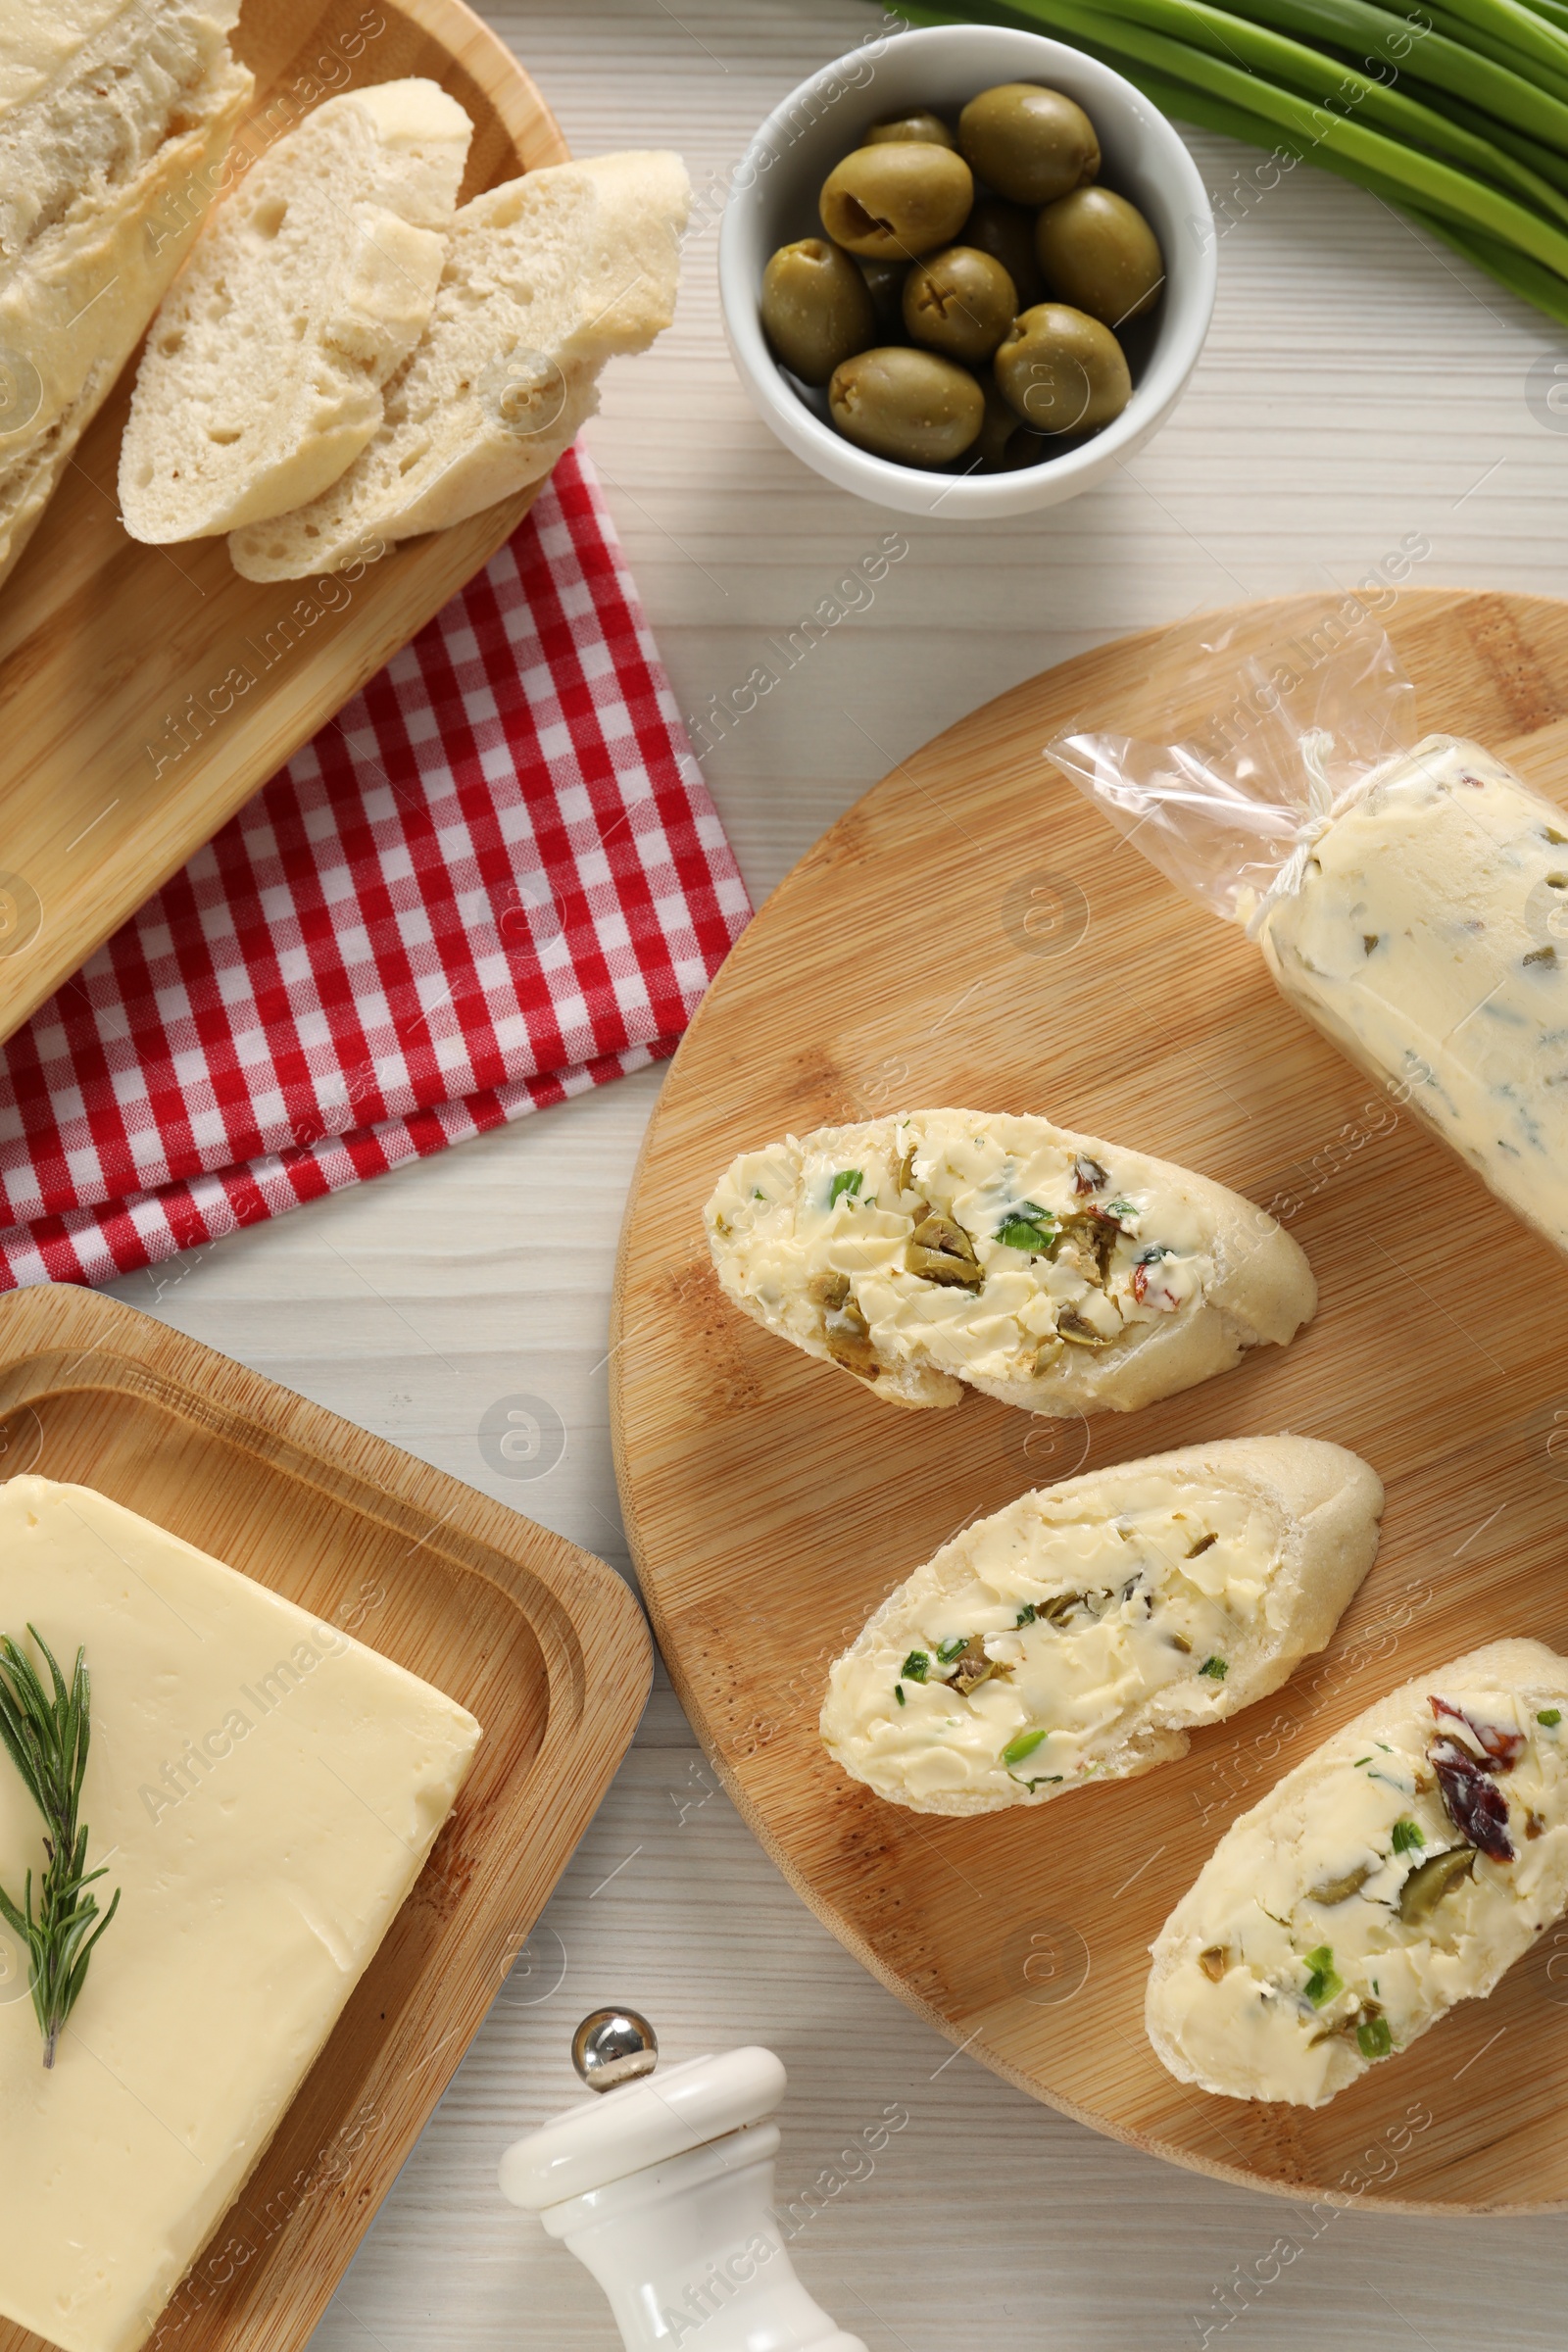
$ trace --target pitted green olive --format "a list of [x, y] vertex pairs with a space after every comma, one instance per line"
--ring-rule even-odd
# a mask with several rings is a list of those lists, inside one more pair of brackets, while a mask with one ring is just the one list
[[940, 117], [928, 110], [911, 110], [905, 114], [884, 120], [872, 124], [862, 135], [861, 146], [897, 142], [928, 143], [952, 150], [956, 149], [954, 134]]
[[1104, 188], [1084, 186], [1042, 209], [1035, 231], [1037, 259], [1053, 295], [1113, 328], [1148, 312], [1157, 300], [1164, 272], [1160, 248], [1145, 217], [1129, 201]]
[[1036, 434], [1018, 424], [1005, 446], [1000, 465], [994, 469], [1008, 472], [1031, 467], [1052, 454], [1052, 444], [1048, 438]]
[[1013, 281], [1019, 311], [1046, 300], [1046, 288], [1035, 252], [1035, 217], [1025, 209], [998, 199], [986, 198], [976, 201], [957, 241], [985, 253], [1000, 262]]
[[870, 294], [878, 329], [885, 338], [902, 334], [903, 322], [902, 298], [905, 278], [910, 266], [905, 262], [879, 262], [862, 260], [858, 265]]
[[1127, 362], [1112, 332], [1100, 321], [1067, 305], [1046, 303], [1023, 313], [1013, 323], [992, 362], [998, 385], [1021, 421], [1034, 432], [1054, 434], [1101, 429], [1123, 411], [1132, 393]]
[[775, 355], [797, 377], [813, 386], [826, 385], [836, 366], [869, 344], [877, 331], [873, 298], [856, 262], [828, 240], [814, 236], [775, 251], [764, 270], [760, 304], [760, 320]]
[[1010, 440], [1020, 430], [1015, 413], [1000, 393], [988, 369], [981, 380], [985, 406], [982, 426], [970, 454], [979, 461], [981, 470], [988, 472], [1006, 470], [1006, 453]]
[[1097, 178], [1102, 158], [1094, 126], [1082, 109], [1065, 94], [1032, 83], [1012, 82], [986, 89], [963, 108], [958, 124], [958, 148], [978, 175], [1002, 197], [1030, 207], [1047, 204]]
[[986, 407], [981, 431], [968, 456], [979, 461], [979, 470], [988, 474], [1009, 472], [1032, 466], [1053, 454], [1054, 443], [1020, 425], [1014, 411], [1002, 395], [988, 369], [982, 379]]
[[1009, 327], [1019, 308], [1012, 279], [1001, 263], [976, 249], [955, 244], [915, 264], [908, 270], [903, 289], [903, 323], [913, 341], [972, 366], [988, 361]]
[[936, 354], [899, 345], [868, 350], [847, 361], [835, 371], [829, 390], [829, 408], [835, 425], [854, 444], [873, 454], [910, 466], [938, 466], [967, 452], [979, 433], [984, 416], [984, 395], [972, 373]]
[[827, 235], [850, 252], [870, 260], [913, 260], [952, 241], [971, 207], [974, 181], [968, 166], [959, 155], [926, 142], [903, 141], [860, 148], [843, 159], [829, 174], [820, 192], [819, 211]]

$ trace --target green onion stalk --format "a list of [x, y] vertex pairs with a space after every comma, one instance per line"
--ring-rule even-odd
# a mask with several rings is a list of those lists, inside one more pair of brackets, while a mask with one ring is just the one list
[[1270, 151], [1277, 173], [1309, 162], [1372, 192], [1532, 305], [1568, 324], [1568, 0], [1231, 0], [1223, 7], [1201, 0], [955, 0], [953, 5], [904, 9], [913, 22], [997, 22], [1052, 34], [1115, 69], [1168, 115]]

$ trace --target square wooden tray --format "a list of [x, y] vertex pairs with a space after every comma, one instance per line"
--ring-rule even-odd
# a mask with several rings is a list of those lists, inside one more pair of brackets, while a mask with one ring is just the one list
[[[81, 1290], [55, 1285], [0, 1299], [0, 1475], [28, 1471], [92, 1486], [368, 1642], [470, 1708], [485, 1730], [470, 1775], [422, 1873], [244, 2189], [169, 2304], [152, 2340], [161, 2352], [275, 2352], [304, 2343], [428, 2115], [442, 2093], [607, 1787], [635, 1728], [651, 1678], [651, 1644], [634, 1595], [603, 1562], [397, 1448], [135, 1311]], [[40, 2352], [42, 2338], [0, 2322], [0, 2352]]]

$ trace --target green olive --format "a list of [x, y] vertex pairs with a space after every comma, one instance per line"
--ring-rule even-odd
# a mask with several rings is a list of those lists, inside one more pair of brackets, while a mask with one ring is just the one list
[[829, 411], [838, 429], [857, 446], [894, 462], [916, 466], [938, 466], [967, 452], [980, 431], [985, 406], [980, 384], [966, 369], [933, 353], [898, 345], [868, 350], [845, 362], [835, 372], [829, 390]]
[[1020, 430], [1015, 413], [1003, 397], [988, 372], [981, 380], [985, 406], [981, 430], [972, 448], [972, 455], [979, 459], [981, 470], [988, 472], [1004, 470], [1008, 442]]
[[1013, 82], [988, 89], [969, 102], [959, 117], [958, 147], [977, 174], [1004, 199], [1028, 206], [1045, 205], [1097, 178], [1102, 159], [1094, 126], [1080, 106], [1062, 93], [1031, 83]]
[[1001, 263], [976, 249], [954, 245], [915, 264], [908, 270], [903, 291], [903, 321], [912, 341], [973, 366], [990, 359], [1019, 309], [1013, 282]]
[[843, 159], [826, 177], [819, 200], [820, 218], [829, 236], [852, 253], [872, 260], [911, 260], [951, 242], [973, 204], [973, 182], [968, 165], [956, 154], [925, 142], [906, 141], [860, 148]]
[[830, 1359], [863, 1378], [875, 1380], [881, 1370], [862, 1310], [853, 1296], [849, 1275], [827, 1272], [812, 1277], [808, 1287], [812, 1301], [823, 1309], [821, 1337]]
[[837, 365], [866, 347], [876, 332], [873, 299], [856, 263], [825, 238], [808, 238], [779, 249], [769, 260], [763, 274], [760, 306], [761, 323], [776, 357], [797, 376], [812, 386], [826, 385]]
[[871, 297], [878, 330], [886, 337], [899, 336], [903, 330], [902, 295], [904, 283], [909, 265], [904, 262], [886, 262], [862, 261], [858, 264]]
[[968, 1232], [958, 1221], [933, 1211], [916, 1225], [906, 1250], [907, 1270], [941, 1286], [981, 1290], [985, 1278]]
[[976, 201], [957, 241], [987, 254], [1002, 264], [1014, 283], [1019, 309], [1028, 308], [1046, 299], [1046, 288], [1036, 256], [1034, 216], [1027, 210], [999, 199], [987, 198]]
[[1050, 440], [1019, 425], [1015, 413], [997, 388], [992, 371], [986, 370], [981, 378], [986, 407], [981, 431], [969, 455], [979, 461], [979, 470], [986, 473], [1008, 472], [1031, 466], [1053, 452]]
[[1033, 466], [1052, 453], [1049, 439], [1032, 432], [1020, 425], [1016, 428], [1004, 448], [1000, 466], [995, 469], [1008, 472]]
[[1104, 1334], [1080, 1314], [1075, 1307], [1067, 1307], [1058, 1313], [1056, 1320], [1056, 1332], [1061, 1339], [1074, 1345], [1094, 1349], [1103, 1348], [1112, 1344], [1111, 1336]]
[[862, 135], [861, 146], [895, 142], [911, 142], [932, 144], [950, 150], [956, 149], [956, 142], [952, 131], [939, 116], [924, 110], [911, 110], [906, 114], [874, 122]]
[[1157, 300], [1164, 273], [1160, 248], [1145, 217], [1129, 201], [1104, 188], [1084, 186], [1041, 210], [1036, 222], [1036, 256], [1054, 296], [1113, 327], [1148, 312]]
[[1127, 362], [1113, 334], [1102, 323], [1068, 306], [1050, 303], [1033, 307], [1015, 319], [996, 354], [993, 363], [998, 385], [1021, 420], [1034, 431], [1054, 434], [1100, 429], [1122, 412], [1132, 392]]
[[1351, 1898], [1375, 1873], [1377, 1865], [1370, 1862], [1360, 1862], [1343, 1874], [1333, 1874], [1307, 1890], [1310, 1899], [1327, 1907], [1334, 1907]]
[[1466, 1844], [1432, 1854], [1409, 1873], [1399, 1891], [1398, 1914], [1402, 1924], [1413, 1926], [1425, 1922], [1443, 1899], [1455, 1888], [1460, 1880], [1470, 1875], [1477, 1857], [1476, 1849]]

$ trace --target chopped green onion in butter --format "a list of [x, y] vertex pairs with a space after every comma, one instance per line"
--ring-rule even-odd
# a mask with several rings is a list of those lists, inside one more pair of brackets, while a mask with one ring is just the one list
[[1322, 2007], [1344, 1989], [1344, 1982], [1334, 1969], [1332, 1947], [1324, 1943], [1305, 1955], [1305, 1964], [1311, 1973], [1303, 1989], [1305, 1997], [1315, 2009]]
[[1391, 2029], [1386, 2018], [1379, 2015], [1357, 2023], [1356, 2039], [1361, 2055], [1369, 2060], [1390, 2055], [1393, 2045]]

